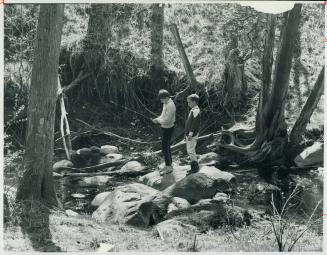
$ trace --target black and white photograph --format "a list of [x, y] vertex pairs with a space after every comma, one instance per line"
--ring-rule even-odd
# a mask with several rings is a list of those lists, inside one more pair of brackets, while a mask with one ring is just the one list
[[32, 2], [1, 0], [0, 6], [3, 22], [1, 54], [3, 66], [0, 74], [1, 82], [0, 146], [2, 193], [2, 252], [174, 252], [287, 252], [308, 252], [324, 254], [324, 222], [327, 218], [327, 212], [324, 208], [324, 120], [325, 29], [325, 1], [110, 1]]

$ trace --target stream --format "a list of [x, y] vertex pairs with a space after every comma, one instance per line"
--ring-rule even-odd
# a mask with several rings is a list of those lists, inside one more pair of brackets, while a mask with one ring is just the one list
[[[96, 208], [91, 205], [91, 202], [97, 194], [108, 191], [112, 191], [115, 187], [135, 182], [138, 182], [138, 178], [115, 177], [101, 176], [94, 177], [68, 177], [55, 179], [55, 184], [58, 197], [63, 204], [66, 210], [70, 209], [81, 214], [91, 214]], [[299, 198], [299, 209], [306, 214], [310, 214], [315, 207], [319, 200], [323, 199], [323, 177], [322, 173], [323, 169], [313, 168], [315, 169], [304, 171], [300, 171], [296, 174], [291, 174], [290, 176], [292, 180], [302, 188], [302, 191]], [[260, 205], [252, 205], [249, 201], [249, 188], [252, 183], [257, 183], [265, 181], [259, 173], [258, 169], [254, 168], [230, 169], [222, 169], [235, 175], [237, 181], [236, 192], [231, 193], [231, 197], [236, 205], [246, 208], [260, 208]]]

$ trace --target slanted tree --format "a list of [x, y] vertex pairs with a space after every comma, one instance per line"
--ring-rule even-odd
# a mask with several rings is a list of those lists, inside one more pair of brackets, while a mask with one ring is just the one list
[[229, 131], [229, 130], [222, 132], [231, 137], [231, 143], [226, 144], [220, 143], [219, 146], [226, 149], [231, 150], [245, 156], [250, 162], [257, 163], [282, 164], [285, 160], [285, 151], [288, 141], [287, 127], [285, 122], [284, 113], [290, 73], [291, 68], [294, 43], [299, 26], [301, 15], [302, 4], [295, 4], [294, 8], [284, 14], [284, 22], [280, 37], [280, 41], [276, 57], [273, 77], [271, 80], [273, 52], [275, 24], [275, 17], [269, 14], [268, 17], [262, 66], [262, 84], [256, 120], [255, 135], [255, 140], [251, 143], [244, 146], [238, 138], [238, 133], [244, 133], [244, 130]]
[[58, 82], [58, 71], [60, 47], [64, 13], [64, 4], [41, 4], [38, 22], [37, 36], [32, 71], [32, 75], [29, 95], [28, 112], [28, 124], [26, 141], [25, 164], [26, 170], [19, 186], [16, 197], [18, 201], [25, 201], [25, 200], [41, 202], [49, 206], [58, 206], [59, 204], [54, 188], [52, 173], [53, 159], [55, 110], [57, 97]]
[[288, 159], [291, 160], [300, 153], [303, 148], [301, 145], [302, 137], [312, 114], [316, 108], [324, 90], [324, 67], [323, 67], [313, 88], [300, 114], [293, 127], [289, 137], [288, 152]]
[[174, 37], [179, 53], [181, 59], [187, 76], [189, 80], [191, 89], [192, 91], [196, 91], [198, 86], [198, 83], [195, 77], [190, 63], [185, 51], [178, 29], [176, 24], [172, 24], [170, 27], [172, 33]]

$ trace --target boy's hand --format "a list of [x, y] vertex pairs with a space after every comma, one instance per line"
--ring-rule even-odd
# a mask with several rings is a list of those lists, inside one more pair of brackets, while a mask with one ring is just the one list
[[158, 124], [159, 123], [157, 119], [152, 119], [152, 122], [156, 124]]

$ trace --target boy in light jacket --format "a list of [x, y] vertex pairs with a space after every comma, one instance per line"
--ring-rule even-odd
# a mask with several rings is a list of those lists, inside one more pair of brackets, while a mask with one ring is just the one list
[[164, 156], [166, 166], [160, 171], [160, 175], [171, 173], [173, 171], [172, 162], [172, 158], [170, 146], [171, 138], [174, 130], [175, 118], [176, 109], [175, 105], [173, 101], [170, 97], [169, 91], [161, 89], [159, 92], [158, 96], [163, 106], [162, 112], [160, 116], [152, 120], [153, 123], [160, 124], [162, 131], [162, 152]]

